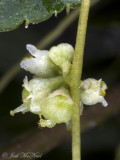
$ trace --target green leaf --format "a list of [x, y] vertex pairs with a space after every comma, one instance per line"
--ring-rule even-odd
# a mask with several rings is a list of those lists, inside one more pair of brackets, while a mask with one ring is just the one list
[[47, 19], [52, 16], [55, 12], [58, 13], [62, 11], [65, 7], [67, 7], [69, 11], [69, 8], [74, 8], [80, 6], [81, 0], [0, 0], [0, 31], [8, 31], [12, 30], [16, 28], [21, 24], [22, 24], [25, 19], [26, 23], [26, 27], [29, 23], [38, 23]]

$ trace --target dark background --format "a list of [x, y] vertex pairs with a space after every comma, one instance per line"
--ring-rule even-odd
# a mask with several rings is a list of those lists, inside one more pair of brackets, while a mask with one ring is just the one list
[[[82, 78], [83, 79], [90, 77], [98, 79], [102, 78], [107, 84], [110, 92], [113, 88], [120, 84], [120, 4], [119, 0], [102, 0], [90, 9], [85, 49], [84, 64]], [[21, 86], [24, 76], [27, 75], [31, 78], [31, 75], [24, 71], [20, 71], [4, 89], [0, 94], [0, 146], [2, 151], [6, 151], [10, 147], [14, 140], [17, 142], [18, 137], [25, 134], [30, 131], [38, 129], [38, 125], [37, 123], [39, 119], [38, 116], [28, 113], [25, 115], [18, 114], [13, 117], [9, 116], [9, 111], [15, 108], [21, 104], [21, 94], [22, 88]], [[0, 78], [13, 66], [18, 62], [25, 56], [26, 50], [25, 46], [30, 43], [35, 45], [39, 41], [51, 30], [66, 16], [65, 11], [61, 12], [56, 19], [53, 15], [49, 20], [35, 25], [30, 24], [28, 28], [26, 29], [23, 24], [15, 30], [8, 32], [4, 32], [0, 33]], [[102, 123], [82, 133], [82, 160], [97, 160], [106, 159], [113, 160], [115, 153], [117, 147], [120, 142], [120, 111]], [[52, 148], [42, 156], [41, 160], [60, 159], [71, 159], [71, 139], [67, 139], [61, 144], [59, 143], [56, 148]], [[69, 43], [75, 46], [75, 41], [77, 28], [78, 18], [74, 23], [70, 25], [60, 37], [51, 44], [44, 49], [48, 49], [52, 46], [64, 42]], [[118, 90], [119, 96], [120, 98], [120, 90]], [[48, 138], [49, 136], [49, 129], [48, 131]], [[40, 128], [40, 133], [42, 130]]]

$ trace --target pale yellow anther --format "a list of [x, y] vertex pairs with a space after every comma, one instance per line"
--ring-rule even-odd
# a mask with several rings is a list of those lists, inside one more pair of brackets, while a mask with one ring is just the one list
[[106, 92], [105, 91], [101, 91], [101, 96], [105, 96], [106, 94]]
[[25, 57], [21, 60], [31, 59], [34, 57], [31, 56], [29, 57]]
[[46, 127], [46, 125], [45, 120], [41, 119], [40, 118], [40, 123], [41, 127]]
[[10, 113], [11, 116], [14, 116], [14, 111], [11, 110]]
[[107, 85], [105, 90], [109, 89], [108, 88]]
[[30, 58], [29, 57], [25, 57], [21, 60], [25, 60]]
[[23, 102], [26, 103], [27, 101], [27, 99], [24, 99]]
[[25, 114], [24, 110], [23, 112], [22, 110], [22, 114]]
[[23, 89], [24, 88], [24, 84], [22, 84]]
[[42, 114], [39, 114], [39, 118], [42, 119]]
[[76, 106], [76, 103], [74, 101], [73, 105]]

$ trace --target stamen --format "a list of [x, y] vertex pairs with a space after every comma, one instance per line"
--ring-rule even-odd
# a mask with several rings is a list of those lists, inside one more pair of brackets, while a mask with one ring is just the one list
[[42, 114], [39, 114], [39, 118], [42, 119]]
[[106, 94], [106, 92], [105, 91], [101, 91], [101, 96], [105, 96]]
[[74, 102], [73, 105], [76, 106], [76, 102]]
[[23, 112], [22, 110], [22, 114], [25, 114], [24, 110]]
[[22, 60], [30, 59], [28, 58], [30, 57], [26, 57], [22, 58]]
[[27, 101], [27, 99], [25, 99], [22, 101], [26, 103]]
[[14, 116], [14, 111], [12, 109], [10, 112], [11, 117], [12, 116]]
[[45, 120], [41, 119], [40, 120], [40, 124], [42, 127], [46, 127], [47, 126]]

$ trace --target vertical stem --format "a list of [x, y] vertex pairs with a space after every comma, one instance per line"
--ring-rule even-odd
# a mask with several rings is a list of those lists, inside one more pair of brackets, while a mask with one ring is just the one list
[[75, 105], [72, 117], [72, 160], [81, 160], [81, 150], [80, 133], [80, 89], [79, 91], [80, 82], [82, 71], [83, 59], [84, 51], [85, 41], [87, 25], [88, 16], [89, 12], [90, 4], [90, 0], [82, 0], [80, 11], [79, 21], [78, 24], [78, 28], [76, 41], [75, 50], [72, 67], [71, 66], [70, 79], [70, 88], [72, 97]]

